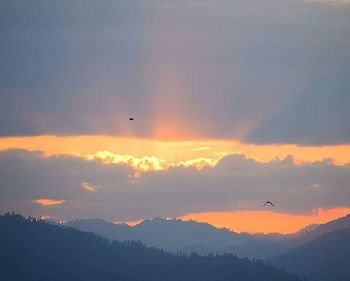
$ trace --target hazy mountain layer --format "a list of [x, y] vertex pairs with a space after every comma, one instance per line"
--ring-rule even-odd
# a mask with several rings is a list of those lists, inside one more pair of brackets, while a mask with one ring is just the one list
[[350, 215], [318, 226], [313, 225], [291, 235], [281, 235], [277, 234], [265, 235], [253, 235], [236, 233], [225, 229], [218, 229], [208, 224], [191, 221], [187, 222], [177, 219], [170, 219], [172, 220], [158, 218], [147, 220], [133, 227], [123, 224], [118, 224], [110, 223], [100, 219], [82, 220], [75, 220], [68, 223], [68, 225], [85, 231], [90, 231], [111, 239], [122, 241], [137, 240], [141, 241], [149, 246], [153, 246], [173, 252], [180, 251], [186, 253], [196, 252], [200, 254], [219, 253], [233, 253], [241, 257], [258, 258], [264, 259], [273, 257], [314, 239], [326, 233], [339, 229], [350, 227]]
[[154, 219], [146, 220], [139, 224], [133, 227], [123, 224], [114, 224], [99, 219], [87, 220], [77, 220], [69, 222], [68, 225], [77, 228], [81, 230], [94, 232], [108, 238], [121, 241], [134, 240], [139, 240], [149, 246], [153, 246], [171, 251], [178, 251], [186, 249], [188, 247], [198, 247], [203, 246], [210, 250], [209, 252], [221, 251], [229, 247], [234, 246], [242, 245], [254, 239], [252, 235], [235, 233], [226, 229], [218, 229], [208, 224], [191, 221], [187, 222], [176, 219], [167, 220], [167, 219], [156, 218]]

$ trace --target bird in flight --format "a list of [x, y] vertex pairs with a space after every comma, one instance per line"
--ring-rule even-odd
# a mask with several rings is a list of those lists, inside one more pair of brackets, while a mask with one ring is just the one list
[[131, 117], [130, 116], [129, 121], [133, 121], [134, 119], [135, 118]]
[[263, 206], [263, 207], [267, 205], [268, 204], [269, 204], [274, 207], [276, 206], [270, 201], [266, 201], [264, 205]]

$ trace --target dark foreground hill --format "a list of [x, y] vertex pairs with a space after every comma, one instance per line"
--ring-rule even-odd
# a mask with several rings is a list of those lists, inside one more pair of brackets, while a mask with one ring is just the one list
[[5, 215], [0, 217], [0, 280], [13, 281], [25, 280], [30, 281], [48, 280], [53, 281], [71, 280], [78, 281], [82, 280], [97, 281], [113, 280], [132, 281], [165, 281], [170, 280], [177, 281], [220, 281], [256, 281], [260, 280], [279, 281], [301, 281], [297, 277], [276, 269], [260, 261], [252, 262], [246, 259], [241, 259], [231, 255], [216, 256], [182, 255], [172, 255], [154, 248], [147, 248], [140, 243], [134, 242], [111, 242], [106, 239], [98, 237], [94, 234], [81, 232], [72, 228], [55, 226], [42, 221], [29, 220], [17, 215]]
[[350, 229], [343, 229], [328, 233], [290, 251], [282, 255], [280, 255], [271, 259], [272, 264], [280, 268], [284, 267], [288, 271], [297, 273], [301, 276], [307, 277], [307, 280], [314, 281], [350, 281]]

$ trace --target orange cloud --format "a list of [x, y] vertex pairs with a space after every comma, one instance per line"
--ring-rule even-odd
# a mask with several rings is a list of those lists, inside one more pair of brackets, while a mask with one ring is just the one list
[[62, 204], [67, 200], [57, 200], [53, 199], [41, 198], [42, 199], [38, 199], [34, 200], [34, 202], [40, 205], [45, 206], [58, 205]]
[[245, 211], [223, 212], [207, 212], [183, 215], [180, 219], [187, 220], [192, 220], [200, 222], [205, 222], [221, 228], [227, 228], [237, 232], [262, 233], [269, 233], [273, 232], [286, 234], [290, 233], [294, 233], [306, 226], [312, 224], [318, 224], [325, 223], [331, 220], [333, 220], [346, 215], [350, 213], [350, 208], [337, 208], [328, 210], [320, 209], [309, 215], [299, 215], [283, 213], [277, 213], [270, 211]]
[[100, 151], [95, 154], [88, 155], [87, 160], [101, 160], [105, 164], [124, 164], [128, 165], [132, 167], [138, 171], [157, 171], [166, 170], [171, 167], [194, 167], [198, 169], [201, 169], [205, 167], [214, 167], [222, 157], [218, 157], [215, 159], [201, 157], [185, 161], [182, 161], [171, 163], [163, 159], [153, 156], [136, 157], [129, 155], [114, 154], [113, 152], [109, 151]]
[[90, 154], [86, 157], [90, 160], [94, 160], [97, 159], [101, 161], [106, 164], [125, 164], [130, 166], [137, 170], [144, 171], [157, 171], [166, 169], [167, 165], [164, 165], [166, 161], [155, 156], [151, 156], [135, 157], [131, 155], [126, 155], [116, 154], [110, 151], [99, 151], [95, 154]]
[[194, 167], [198, 169], [201, 169], [207, 167], [212, 167], [216, 166], [216, 165], [222, 157], [218, 157], [215, 159], [200, 157], [198, 158], [193, 159], [186, 161], [181, 161], [177, 163], [173, 163], [169, 164], [169, 167]]
[[342, 165], [350, 163], [350, 144], [346, 145], [322, 146], [274, 145], [258, 145], [242, 143], [236, 140], [201, 140], [179, 141], [162, 141], [155, 139], [133, 138], [106, 136], [76, 136], [68, 137], [46, 136], [37, 136], [35, 137], [16, 137], [0, 138], [0, 150], [15, 148], [20, 148], [28, 150], [42, 150], [47, 156], [54, 155], [65, 154], [78, 156], [87, 159], [98, 159], [106, 163], [116, 163], [125, 164], [142, 171], [154, 171], [163, 170], [169, 167], [174, 166], [196, 167], [200, 169], [204, 167], [213, 167], [223, 156], [231, 154], [239, 153], [263, 163], [269, 162], [277, 159], [283, 159], [289, 155], [293, 156], [295, 163], [300, 164], [330, 159], [337, 165]]

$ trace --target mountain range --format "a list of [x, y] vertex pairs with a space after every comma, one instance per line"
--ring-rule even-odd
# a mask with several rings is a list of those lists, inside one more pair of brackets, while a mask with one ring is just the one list
[[31, 218], [27, 219], [15, 214], [7, 214], [0, 217], [0, 281], [19, 281], [23, 280], [30, 281], [74, 281], [110, 281], [114, 280], [131, 281], [236, 281], [256, 281], [260, 280], [279, 281], [302, 281], [297, 276], [275, 268], [261, 261], [252, 261], [227, 254], [223, 255], [216, 255], [202, 256], [195, 254], [189, 256], [181, 254], [174, 255], [155, 248], [148, 248], [139, 242], [127, 242], [111, 241], [91, 233], [83, 232], [70, 227], [62, 227], [50, 224], [44, 221]]
[[230, 231], [226, 229], [218, 229], [209, 224], [192, 221], [183, 221], [179, 219], [169, 219], [155, 218], [146, 220], [135, 226], [129, 226], [125, 224], [116, 224], [99, 219], [81, 220], [68, 221], [67, 225], [81, 230], [93, 232], [107, 238], [121, 241], [138, 240], [149, 246], [160, 248], [173, 252], [181, 251], [184, 252], [193, 247], [202, 248], [207, 248], [209, 252], [221, 252], [227, 247], [243, 245], [254, 238], [248, 234], [241, 234]]
[[67, 225], [85, 231], [93, 232], [107, 238], [121, 241], [138, 240], [147, 245], [167, 250], [174, 253], [179, 252], [188, 253], [195, 252], [199, 254], [232, 253], [242, 257], [267, 259], [299, 246], [322, 235], [339, 229], [350, 228], [350, 214], [344, 217], [321, 225], [313, 225], [293, 234], [284, 235], [278, 234], [265, 234], [253, 235], [245, 233], [238, 233], [225, 229], [218, 229], [209, 224], [190, 221], [183, 221], [179, 219], [167, 219], [157, 218], [146, 220], [135, 226], [129, 226], [125, 224], [116, 224], [99, 219], [81, 220], [74, 220], [67, 223]]
[[[75, 220], [64, 224], [32, 218], [26, 219], [17, 214], [0, 216], [0, 280], [93, 280], [99, 281], [110, 280], [150, 280], [142, 276], [152, 276], [152, 280], [277, 280], [300, 280], [295, 276], [299, 276], [308, 281], [350, 281], [350, 215], [319, 225], [313, 225], [293, 234], [285, 235], [274, 234], [268, 235], [252, 235], [245, 233], [235, 233], [226, 229], [218, 229], [208, 224], [176, 219], [163, 219], [159, 218], [146, 220], [135, 226], [111, 223], [100, 219], [86, 220]], [[249, 253], [252, 260], [238, 256], [244, 251]], [[263, 261], [256, 258], [260, 255], [270, 256]], [[271, 266], [279, 270], [275, 271]]]

